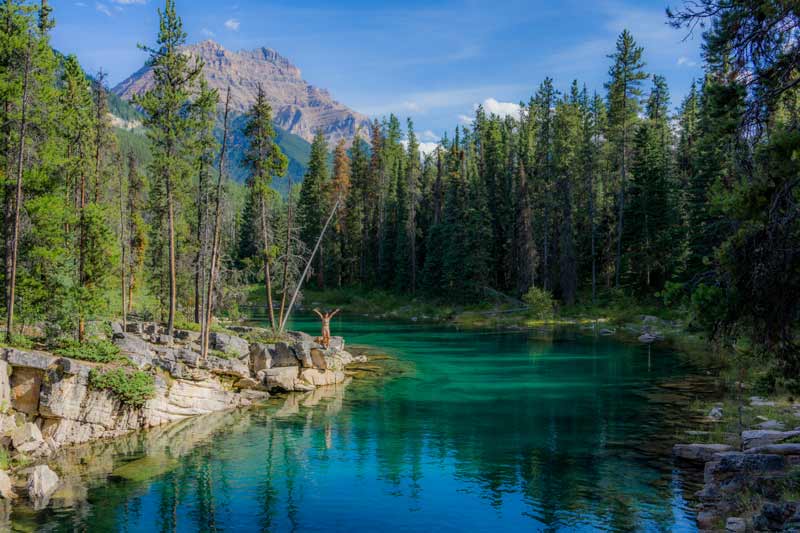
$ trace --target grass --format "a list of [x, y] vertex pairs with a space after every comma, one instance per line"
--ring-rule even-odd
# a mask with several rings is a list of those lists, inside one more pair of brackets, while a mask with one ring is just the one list
[[155, 396], [155, 383], [154, 378], [151, 374], [141, 371], [122, 368], [116, 368], [107, 371], [92, 369], [89, 375], [90, 386], [98, 390], [108, 390], [118, 398], [123, 404], [133, 407], [142, 407], [146, 401]]

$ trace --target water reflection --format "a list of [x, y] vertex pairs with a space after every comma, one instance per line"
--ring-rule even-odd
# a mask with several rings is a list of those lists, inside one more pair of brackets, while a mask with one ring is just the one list
[[526, 335], [489, 335], [401, 325], [372, 327], [338, 324], [348, 337], [386, 347], [411, 364], [402, 377], [378, 382], [363, 380], [272, 400], [263, 408], [212, 415], [115, 441], [73, 449], [58, 464], [69, 482], [45, 512], [15, 511], [14, 526], [54, 531], [269, 531], [482, 530], [515, 529], [538, 530], [692, 531], [695, 527], [683, 494], [692, 492], [666, 458], [668, 445], [685, 418], [685, 406], [690, 396], [658, 385], [689, 372], [672, 354], [654, 349], [650, 362], [640, 347], [574, 337], [531, 338]]

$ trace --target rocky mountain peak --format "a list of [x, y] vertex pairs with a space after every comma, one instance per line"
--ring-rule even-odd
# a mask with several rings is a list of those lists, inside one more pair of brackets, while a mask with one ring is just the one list
[[[210, 86], [218, 89], [221, 95], [231, 86], [231, 102], [234, 113], [245, 113], [254, 102], [259, 84], [262, 86], [273, 109], [276, 124], [283, 129], [299, 136], [310, 142], [318, 129], [322, 130], [329, 143], [334, 144], [341, 139], [352, 140], [358, 128], [368, 131], [369, 119], [333, 99], [327, 90], [318, 88], [303, 80], [301, 70], [273, 49], [262, 47], [251, 50], [234, 51], [228, 50], [215, 41], [209, 39], [186, 47], [185, 52], [204, 61], [204, 74]], [[152, 70], [145, 66], [114, 88], [114, 92], [126, 100], [149, 89], [153, 83]]]

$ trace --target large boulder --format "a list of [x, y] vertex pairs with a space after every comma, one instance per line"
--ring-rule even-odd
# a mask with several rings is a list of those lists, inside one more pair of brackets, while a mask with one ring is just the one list
[[310, 352], [312, 363], [314, 368], [321, 370], [326, 370], [328, 367], [324, 352], [318, 348], [312, 348]]
[[712, 460], [714, 454], [719, 453], [733, 451], [733, 446], [722, 444], [676, 444], [672, 451], [674, 456], [684, 460], [704, 463]]
[[231, 358], [229, 359], [208, 355], [203, 366], [212, 372], [217, 374], [234, 376], [239, 377], [249, 377], [250, 373], [249, 365], [245, 362], [236, 358]]
[[313, 344], [307, 341], [297, 341], [292, 344], [292, 349], [303, 368], [313, 368], [314, 366], [311, 355], [311, 351]]
[[265, 386], [270, 392], [275, 390], [279, 391], [290, 392], [296, 390], [296, 383], [298, 378], [299, 370], [298, 366], [285, 366], [281, 367], [275, 367], [263, 370], [258, 373], [258, 377], [261, 379]]
[[756, 531], [796, 531], [796, 528], [786, 528], [787, 522], [792, 521], [795, 516], [800, 510], [800, 505], [796, 502], [779, 502], [781, 503], [765, 502], [759, 515], [754, 518], [753, 525]]
[[699, 494], [702, 499], [718, 499], [721, 494], [735, 494], [746, 488], [751, 483], [758, 482], [759, 478], [770, 477], [780, 477], [784, 472], [787, 465], [786, 457], [774, 454], [751, 454], [740, 452], [726, 452], [715, 454], [712, 461], [706, 463], [704, 470], [705, 487]]
[[174, 338], [179, 341], [187, 343], [196, 342], [200, 340], [200, 332], [188, 330], [174, 330]]
[[195, 368], [199, 366], [200, 362], [200, 354], [197, 352], [186, 348], [182, 348], [175, 351], [174, 353], [176, 360], [185, 364], [190, 367]]
[[767, 430], [750, 430], [742, 432], [741, 436], [744, 448], [749, 449], [777, 443], [793, 438], [800, 437], [800, 430], [787, 431]]
[[772, 454], [786, 456], [800, 456], [800, 443], [785, 443], [783, 444], [772, 444], [746, 450], [745, 453], [760, 454]]
[[[155, 355], [151, 345], [140, 337], [131, 333], [123, 333], [114, 335], [113, 341], [120, 349], [122, 353], [129, 356], [136, 363], [137, 359], [143, 363], [145, 358], [149, 360]], [[137, 366], [141, 366], [137, 362]]]
[[234, 385], [237, 389], [244, 390], [267, 391], [266, 387], [263, 382], [253, 378], [249, 377], [245, 377], [238, 380]]
[[304, 381], [312, 385], [317, 386], [333, 385], [344, 381], [346, 377], [344, 373], [340, 371], [320, 370], [313, 368], [306, 368], [301, 371], [300, 378]]
[[253, 374], [257, 374], [258, 372], [272, 367], [272, 354], [275, 350], [275, 345], [260, 343], [252, 343], [250, 346], [250, 369]]
[[24, 453], [29, 453], [38, 449], [44, 442], [42, 434], [39, 428], [35, 424], [28, 422], [15, 430], [11, 436], [13, 447], [18, 451]]
[[299, 365], [299, 361], [294, 352], [285, 342], [279, 342], [275, 344], [274, 353], [271, 353], [272, 357], [272, 361], [271, 368], [282, 367], [295, 367]]
[[45, 352], [31, 351], [24, 351], [11, 348], [6, 350], [5, 354], [5, 358], [8, 363], [14, 367], [22, 367], [41, 370], [45, 370], [59, 358]]
[[40, 465], [33, 468], [30, 473], [28, 478], [27, 487], [29, 496], [36, 510], [40, 510], [47, 506], [50, 498], [57, 488], [59, 484], [59, 476], [46, 465]]
[[345, 344], [344, 338], [340, 336], [331, 336], [330, 341], [329, 348], [335, 351], [339, 351], [344, 350]]
[[249, 354], [249, 344], [246, 340], [239, 337], [219, 332], [212, 332], [210, 336], [211, 344], [212, 348], [233, 356], [242, 357]]
[[[135, 334], [139, 335], [143, 334], [143, 324], [140, 322], [128, 322], [125, 329], [126, 332]], [[116, 331], [115, 334], [116, 336]]]

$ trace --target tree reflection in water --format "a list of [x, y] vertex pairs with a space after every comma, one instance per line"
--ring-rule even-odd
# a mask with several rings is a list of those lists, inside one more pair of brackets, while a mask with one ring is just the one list
[[[672, 353], [654, 349], [650, 367], [642, 347], [574, 336], [542, 338], [457, 332], [442, 328], [398, 326], [380, 339], [360, 325], [344, 334], [386, 347], [413, 365], [395, 379], [367, 380], [271, 400], [268, 407], [211, 415], [116, 441], [74, 449], [60, 460], [69, 488], [56, 495], [50, 508], [37, 514], [22, 508], [14, 513], [15, 524], [65, 531], [90, 528], [99, 531], [243, 531], [366, 530], [441, 530], [519, 528], [542, 530], [682, 531], [695, 529], [683, 494], [691, 492], [669, 461], [667, 447], [686, 414], [688, 399], [657, 386], [690, 373]], [[141, 480], [114, 475], [122, 464], [161, 456], [151, 478], [143, 467]]]

